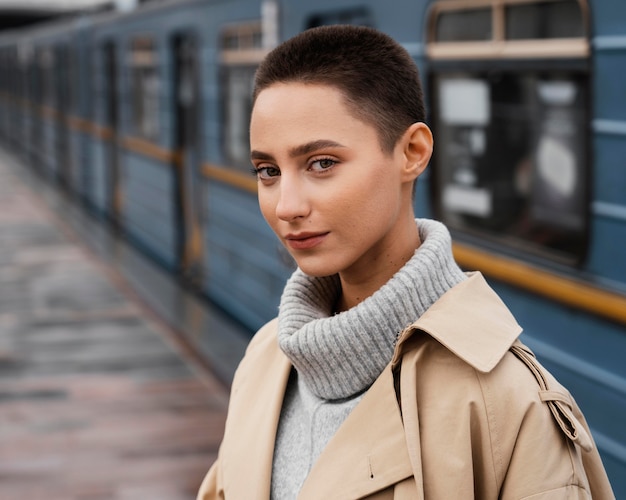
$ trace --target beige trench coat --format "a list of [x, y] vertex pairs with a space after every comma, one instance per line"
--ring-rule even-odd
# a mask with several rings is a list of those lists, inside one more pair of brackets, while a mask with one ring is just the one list
[[[568, 392], [536, 362], [532, 356], [516, 339], [522, 330], [504, 305], [478, 272], [448, 292], [399, 337], [393, 359], [327, 445], [308, 475], [297, 499], [473, 499], [614, 499], [598, 453], [582, 416]], [[234, 379], [225, 432], [218, 459], [205, 478], [198, 495], [199, 500], [222, 498], [240, 500], [269, 499], [273, 448], [285, 388], [292, 366], [277, 345], [275, 320], [260, 330], [251, 342]]]

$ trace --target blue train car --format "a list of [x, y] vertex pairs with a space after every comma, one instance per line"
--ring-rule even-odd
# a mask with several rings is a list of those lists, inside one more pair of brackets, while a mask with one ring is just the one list
[[[315, 25], [345, 23], [370, 25], [393, 36], [410, 52], [420, 69], [436, 145], [430, 169], [419, 181], [414, 205], [418, 216], [442, 219], [453, 233], [455, 258], [464, 268], [481, 270], [524, 326], [523, 338], [544, 364], [571, 390], [587, 416], [618, 498], [626, 497], [626, 362], [626, 216], [626, 101], [621, 76], [626, 73], [626, 6], [609, 0], [324, 0], [312, 3], [283, 0], [186, 0], [148, 3], [131, 12], [88, 16], [0, 36], [0, 140], [51, 178], [59, 179], [91, 210], [185, 282], [211, 299], [253, 330], [275, 315], [280, 293], [293, 267], [260, 215], [256, 200], [256, 180], [248, 174], [248, 125], [252, 79], [260, 59], [280, 41]], [[48, 73], [47, 56], [65, 63]]]

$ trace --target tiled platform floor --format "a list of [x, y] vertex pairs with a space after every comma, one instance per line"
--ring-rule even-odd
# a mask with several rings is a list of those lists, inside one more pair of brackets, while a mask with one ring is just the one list
[[120, 275], [77, 238], [58, 213], [52, 212], [35, 191], [0, 160], [0, 500], [83, 500], [126, 499], [174, 500], [193, 499], [203, 475], [213, 461], [222, 433], [228, 396], [228, 387], [198, 362], [173, 331], [130, 292]]

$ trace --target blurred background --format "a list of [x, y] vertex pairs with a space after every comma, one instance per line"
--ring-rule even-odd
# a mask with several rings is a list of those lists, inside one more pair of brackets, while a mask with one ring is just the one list
[[253, 76], [259, 61], [278, 43], [310, 27], [337, 23], [368, 25], [388, 33], [405, 47], [420, 68], [436, 150], [430, 167], [418, 182], [415, 203], [417, 216], [441, 219], [453, 233], [455, 258], [465, 270], [481, 270], [524, 327], [522, 339], [573, 394], [586, 415], [618, 498], [626, 498], [626, 107], [626, 3], [607, 0], [243, 0], [62, 1], [0, 0], [0, 256], [0, 498], [192, 498], [219, 445], [232, 373], [255, 329], [276, 315], [280, 293], [294, 266], [260, 215], [256, 199], [256, 179], [249, 174], [248, 126]]

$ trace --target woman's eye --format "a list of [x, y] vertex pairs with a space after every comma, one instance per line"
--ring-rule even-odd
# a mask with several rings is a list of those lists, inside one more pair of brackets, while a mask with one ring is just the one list
[[259, 179], [266, 180], [280, 175], [280, 170], [275, 167], [271, 167], [259, 167], [254, 169], [255, 173]]
[[322, 158], [315, 161], [311, 163], [311, 169], [317, 171], [322, 171], [327, 170], [331, 168], [338, 162], [329, 158]]

